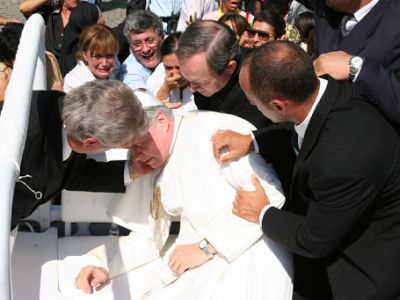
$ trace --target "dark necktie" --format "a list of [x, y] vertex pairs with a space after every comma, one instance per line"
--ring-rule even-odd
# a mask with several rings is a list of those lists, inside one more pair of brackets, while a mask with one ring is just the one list
[[294, 129], [291, 139], [291, 143], [293, 147], [296, 151], [296, 155], [297, 155], [300, 149], [299, 147], [298, 140], [298, 135], [296, 131]]
[[349, 32], [351, 32], [346, 29], [346, 25], [349, 20], [353, 18], [353, 15], [344, 15], [341, 21], [340, 26], [340, 30], [341, 36], [342, 38], [346, 37], [349, 33]]

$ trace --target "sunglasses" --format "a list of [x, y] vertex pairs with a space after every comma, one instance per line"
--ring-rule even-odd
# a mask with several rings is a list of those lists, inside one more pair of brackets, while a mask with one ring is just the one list
[[252, 29], [247, 29], [248, 36], [251, 38], [254, 38], [258, 33], [258, 37], [262, 40], [266, 40], [267, 41], [271, 38], [273, 38], [273, 34], [272, 36], [270, 33], [263, 31]]

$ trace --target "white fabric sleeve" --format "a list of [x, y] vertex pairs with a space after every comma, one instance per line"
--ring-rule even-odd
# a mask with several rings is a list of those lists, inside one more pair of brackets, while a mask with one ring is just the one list
[[90, 255], [97, 257], [109, 272], [111, 278], [121, 275], [147, 263], [159, 257], [159, 252], [165, 244], [169, 234], [169, 228], [171, 223], [170, 216], [165, 213], [161, 205], [158, 219], [154, 220], [151, 215], [151, 202], [153, 197], [154, 180], [155, 176], [152, 172], [151, 174], [136, 179], [127, 188], [126, 193], [119, 199], [115, 199], [107, 212], [114, 222], [131, 230], [130, 236], [125, 236], [118, 239], [118, 242], [111, 240], [89, 252]]
[[[229, 205], [216, 216], [211, 221], [205, 229], [205, 237], [217, 250], [219, 254], [224, 256], [228, 261], [232, 261], [239, 256], [255, 243], [263, 234], [261, 228], [257, 223], [249, 222], [237, 216], [232, 213], [232, 205]], [[261, 156], [251, 152], [250, 155], [241, 158], [240, 160], [226, 164], [222, 168], [221, 172], [225, 178], [235, 189], [240, 188], [250, 191], [255, 189], [251, 181], [251, 176], [255, 173], [259, 179], [261, 184], [270, 200], [271, 205], [280, 208], [283, 206], [285, 199], [281, 191], [281, 186], [273, 168], [269, 165], [265, 163]]]

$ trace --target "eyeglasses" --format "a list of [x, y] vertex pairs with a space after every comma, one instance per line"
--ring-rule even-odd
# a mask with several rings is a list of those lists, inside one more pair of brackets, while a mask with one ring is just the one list
[[157, 44], [158, 40], [159, 39], [151, 38], [150, 37], [143, 40], [134, 40], [130, 42], [130, 44], [133, 50], [140, 50], [143, 46], [144, 43], [147, 47], [153, 47]]
[[267, 32], [253, 29], [247, 29], [248, 36], [251, 38], [254, 38], [257, 34], [259, 38], [259, 39], [263, 41], [267, 41], [275, 37], [274, 36], [274, 35]]

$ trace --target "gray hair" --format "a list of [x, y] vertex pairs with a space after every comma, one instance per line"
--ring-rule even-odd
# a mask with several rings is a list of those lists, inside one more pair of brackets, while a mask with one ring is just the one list
[[94, 137], [103, 147], [111, 148], [126, 142], [131, 139], [143, 136], [147, 131], [149, 127], [149, 121], [145, 113], [139, 100], [130, 88], [121, 82], [110, 80], [96, 80], [84, 84], [77, 88], [71, 90], [64, 99], [63, 111], [62, 116], [65, 126], [66, 133], [81, 141], [88, 136]]
[[162, 39], [164, 35], [163, 30], [163, 26], [162, 21], [157, 15], [150, 11], [144, 10], [135, 10], [126, 17], [125, 21], [124, 30], [124, 34], [128, 41], [130, 41], [130, 33], [138, 34], [142, 33], [148, 29], [153, 29], [157, 33], [158, 37], [159, 35]]
[[157, 105], [159, 106], [155, 106], [145, 107], [144, 109], [146, 113], [147, 117], [149, 121], [149, 127], [151, 127], [156, 123], [158, 111], [164, 113], [167, 117], [169, 119], [173, 118], [173, 114], [171, 109], [170, 109], [164, 105]]
[[237, 40], [236, 35], [227, 25], [218, 23], [219, 22], [208, 20], [200, 20], [191, 24], [181, 36], [176, 54], [179, 59], [189, 58], [198, 53], [205, 52], [208, 65], [211, 70], [220, 75], [224, 72], [229, 62], [229, 61], [238, 59], [240, 51], [239, 44]]

